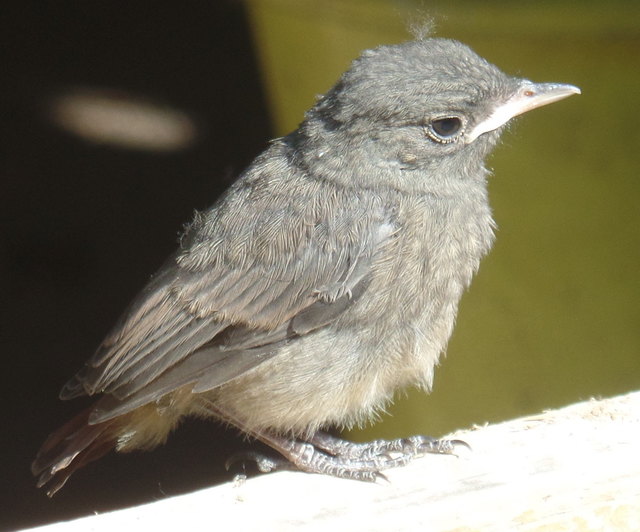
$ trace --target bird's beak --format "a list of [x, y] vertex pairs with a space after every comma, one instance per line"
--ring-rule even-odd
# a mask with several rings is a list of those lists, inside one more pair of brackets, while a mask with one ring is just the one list
[[494, 130], [505, 124], [514, 117], [531, 110], [560, 100], [575, 94], [581, 94], [580, 88], [568, 84], [546, 83], [535, 83], [523, 79], [514, 95], [494, 109], [492, 113], [482, 121], [474, 126], [472, 130], [465, 137], [466, 142], [470, 143], [484, 133]]

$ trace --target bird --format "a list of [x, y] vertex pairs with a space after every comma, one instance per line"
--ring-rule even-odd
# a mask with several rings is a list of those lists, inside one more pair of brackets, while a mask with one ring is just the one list
[[575, 85], [536, 82], [507, 75], [457, 40], [423, 38], [364, 51], [326, 94], [320, 96], [294, 132], [272, 141], [210, 208], [196, 214], [179, 239], [177, 249], [145, 286], [82, 369], [64, 385], [59, 397], [64, 400], [84, 395], [97, 396], [97, 401], [47, 438], [32, 464], [32, 472], [52, 497], [78, 468], [112, 451], [150, 450], [164, 442], [183, 417], [209, 418], [232, 426], [276, 450], [278, 458], [252, 455], [262, 472], [284, 468], [374, 482], [386, 471], [428, 453], [451, 454], [464, 442], [421, 436], [353, 444], [328, 431], [369, 422], [393, 399], [394, 393], [411, 385], [430, 391], [435, 369], [452, 332], [460, 299], [494, 240], [495, 225], [488, 199], [485, 160], [514, 116], [581, 92]]

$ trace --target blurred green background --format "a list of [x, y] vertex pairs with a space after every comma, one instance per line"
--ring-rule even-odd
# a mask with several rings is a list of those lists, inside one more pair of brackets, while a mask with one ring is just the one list
[[456, 329], [429, 396], [414, 389], [399, 397], [379, 424], [351, 434], [353, 438], [395, 437], [419, 432], [436, 435], [478, 423], [493, 422], [597, 396], [609, 396], [640, 388], [639, 271], [640, 259], [640, 183], [636, 172], [640, 164], [639, 108], [640, 84], [640, 4], [636, 2], [451, 2], [372, 0], [251, 0], [248, 5], [274, 123], [280, 136], [295, 128], [318, 94], [325, 92], [362, 49], [411, 39], [411, 28], [433, 27], [431, 34], [461, 40], [508, 73], [540, 81], [568, 82], [580, 86], [584, 94], [525, 115], [504, 137], [488, 164], [495, 171], [489, 186], [498, 229], [497, 242], [463, 300]]

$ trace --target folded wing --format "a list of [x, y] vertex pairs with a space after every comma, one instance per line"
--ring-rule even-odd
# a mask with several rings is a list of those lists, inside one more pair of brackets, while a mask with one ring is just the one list
[[[245, 223], [233, 225], [233, 214], [239, 207], [226, 205], [224, 200], [205, 215], [197, 218], [182, 247], [149, 283], [86, 365], [62, 390], [61, 397], [65, 399], [84, 394], [105, 393], [89, 417], [90, 423], [100, 423], [152, 401], [190, 383], [194, 392], [201, 392], [220, 386], [275, 355], [282, 343], [336, 321], [367, 288], [372, 265], [394, 232], [394, 226], [382, 210], [344, 205], [344, 212], [335, 212], [335, 204], [331, 218], [323, 206], [314, 212], [291, 203], [273, 206], [273, 197], [270, 207], [261, 208], [259, 202], [245, 205]], [[339, 220], [339, 226], [332, 224], [331, 219]]]

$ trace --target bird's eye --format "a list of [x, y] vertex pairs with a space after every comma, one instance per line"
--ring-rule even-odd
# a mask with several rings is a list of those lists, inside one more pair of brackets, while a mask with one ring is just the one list
[[428, 135], [434, 140], [441, 143], [449, 143], [454, 141], [462, 130], [463, 124], [462, 120], [458, 117], [453, 116], [449, 117], [444, 117], [433, 120], [429, 123], [426, 129]]

